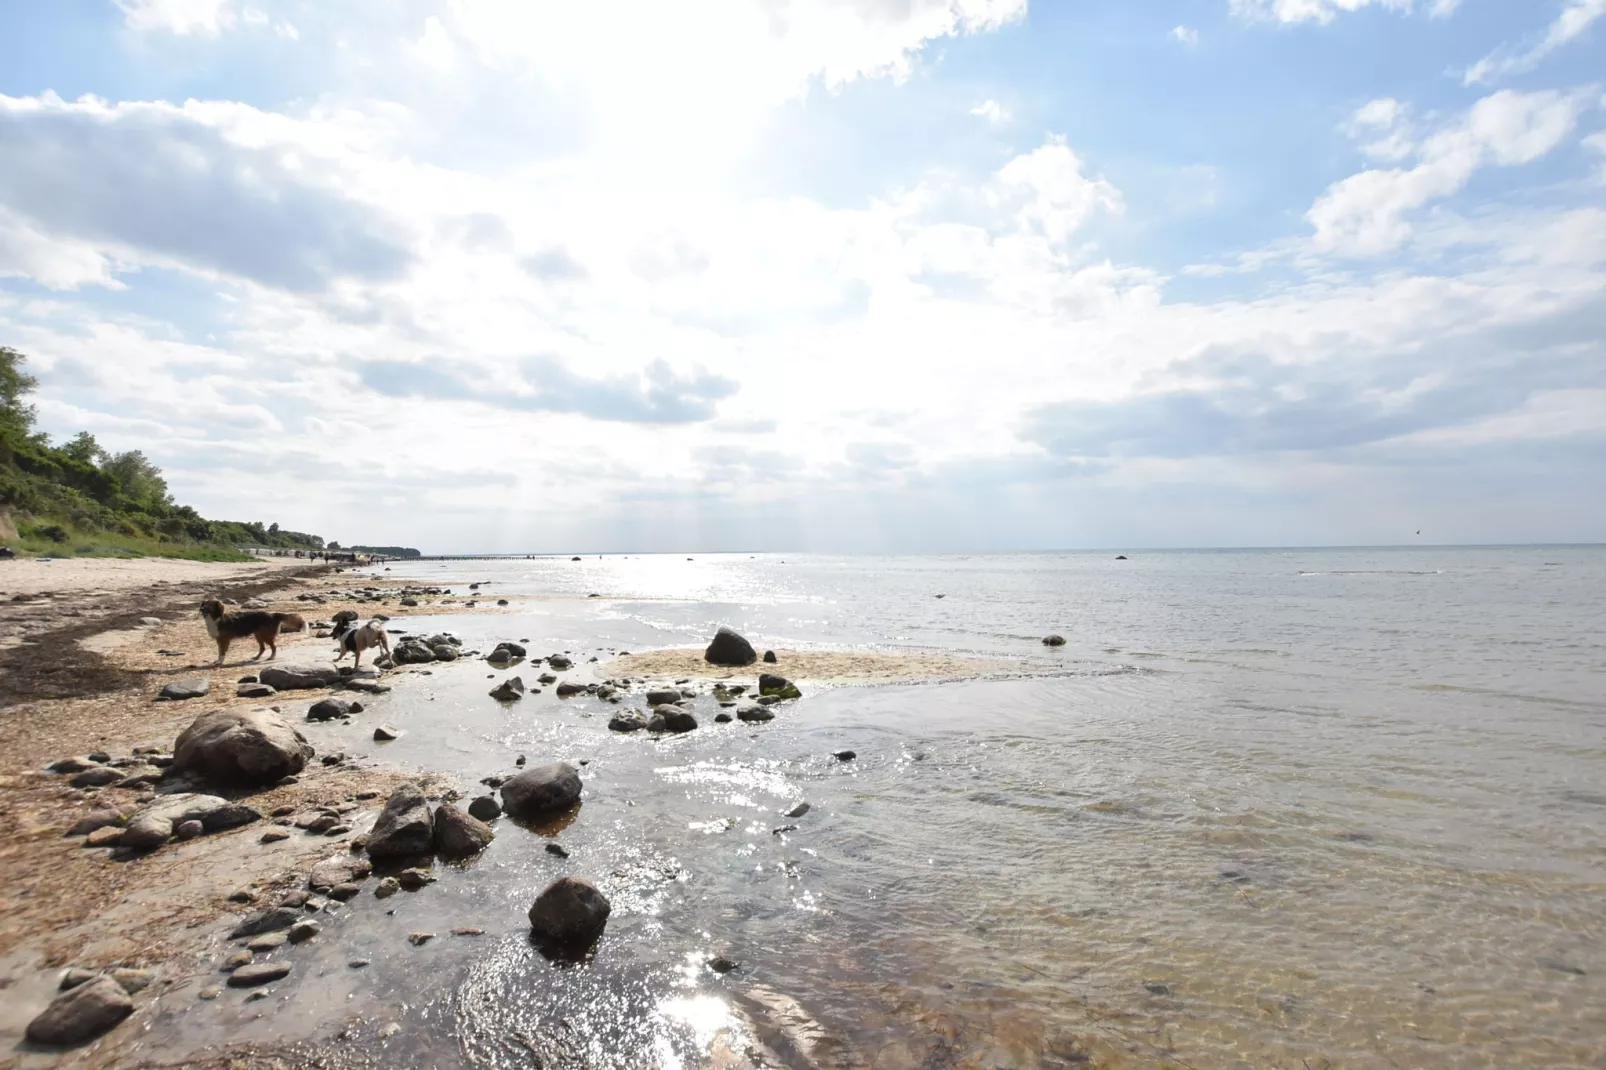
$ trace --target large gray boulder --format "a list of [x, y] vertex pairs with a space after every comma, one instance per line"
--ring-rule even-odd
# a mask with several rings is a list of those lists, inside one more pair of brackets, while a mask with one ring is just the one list
[[369, 835], [366, 848], [371, 857], [400, 857], [430, 853], [433, 847], [433, 817], [424, 795], [416, 785], [402, 784], [392, 793]]
[[494, 839], [494, 830], [487, 824], [451, 804], [443, 804], [436, 808], [434, 816], [434, 848], [440, 855], [448, 857], [462, 857], [474, 854], [484, 849]]
[[267, 710], [218, 710], [200, 716], [176, 739], [172, 767], [173, 773], [191, 772], [199, 775], [214, 786], [228, 790], [239, 790], [276, 782], [301, 771], [315, 751], [305, 738], [277, 714]]
[[149, 849], [161, 846], [174, 837], [179, 826], [190, 821], [199, 821], [204, 831], [216, 831], [261, 819], [261, 814], [253, 808], [205, 794], [183, 793], [161, 797], [138, 811], [130, 817], [118, 842], [121, 846], [139, 849]]
[[567, 876], [553, 882], [534, 900], [528, 914], [533, 934], [540, 940], [563, 946], [583, 948], [590, 945], [602, 932], [611, 911], [611, 903], [593, 884], [582, 878]]
[[529, 769], [510, 778], [499, 787], [504, 808], [510, 816], [527, 818], [538, 817], [565, 809], [579, 799], [582, 787], [578, 769], [566, 762], [559, 762]]
[[757, 659], [757, 653], [749, 641], [739, 634], [727, 627], [721, 626], [705, 652], [705, 661], [714, 665], [739, 667], [753, 664]]
[[26, 1038], [33, 1043], [54, 1046], [69, 1046], [81, 1044], [100, 1036], [121, 1022], [133, 1012], [134, 1004], [123, 987], [110, 976], [103, 975], [60, 993], [26, 1028]]
[[665, 704], [654, 707], [654, 721], [661, 720], [663, 730], [675, 733], [683, 733], [695, 730], [698, 726], [698, 722], [692, 713], [678, 706]]
[[334, 665], [286, 666], [274, 665], [263, 668], [258, 674], [258, 682], [273, 687], [279, 691], [317, 689], [335, 686], [340, 682], [340, 673]]

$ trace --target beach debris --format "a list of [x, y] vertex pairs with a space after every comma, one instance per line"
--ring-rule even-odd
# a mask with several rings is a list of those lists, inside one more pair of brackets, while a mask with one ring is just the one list
[[195, 677], [170, 682], [161, 689], [158, 699], [168, 701], [182, 701], [206, 696], [210, 692], [211, 682], [203, 677]]
[[111, 977], [103, 975], [61, 992], [41, 1013], [30, 1021], [26, 1028], [26, 1038], [36, 1044], [63, 1046], [82, 1044], [109, 1031], [132, 1013], [134, 1006], [128, 992]]
[[564, 948], [584, 948], [596, 940], [603, 931], [611, 911], [610, 901], [589, 881], [581, 877], [565, 876], [553, 882], [534, 900], [528, 912], [532, 933], [539, 939]]
[[392, 792], [369, 835], [366, 850], [371, 857], [397, 857], [429, 853], [433, 843], [433, 817], [425, 797], [416, 784], [402, 784]]
[[494, 838], [494, 830], [487, 824], [449, 803], [444, 803], [437, 807], [434, 816], [434, 844], [436, 852], [447, 857], [461, 857], [473, 854], [485, 848]]
[[500, 787], [501, 800], [505, 811], [514, 817], [537, 817], [567, 808], [579, 799], [582, 789], [582, 783], [577, 769], [566, 762], [557, 762], [528, 769], [504, 781]]
[[706, 649], [704, 658], [709, 664], [722, 666], [741, 667], [753, 664], [758, 657], [751, 643], [743, 636], [726, 626], [721, 626]]

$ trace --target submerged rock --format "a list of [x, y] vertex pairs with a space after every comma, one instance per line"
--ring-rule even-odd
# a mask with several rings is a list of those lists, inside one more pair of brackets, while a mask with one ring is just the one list
[[416, 785], [404, 784], [393, 791], [369, 835], [366, 849], [372, 857], [398, 857], [428, 853], [433, 846], [433, 817], [423, 794]]
[[753, 664], [757, 659], [757, 655], [751, 643], [744, 637], [730, 628], [721, 626], [705, 651], [705, 660], [710, 664], [722, 666], [740, 667]]
[[502, 808], [494, 797], [486, 795], [473, 798], [468, 807], [468, 813], [473, 817], [481, 821], [488, 822], [501, 816]]
[[764, 706], [748, 706], [737, 710], [737, 717], [744, 722], [753, 723], [764, 723], [773, 720], [775, 715], [771, 710]]
[[1064, 637], [1057, 634], [1053, 634], [1043, 638], [1041, 641], [1043, 645], [1054, 647], [1065, 645], [1066, 641]]
[[639, 711], [631, 710], [616, 714], [609, 721], [608, 728], [614, 732], [629, 733], [639, 731], [647, 727], [647, 720]]
[[537, 817], [567, 808], [579, 799], [582, 789], [582, 783], [577, 769], [566, 762], [558, 762], [525, 770], [503, 782], [500, 789], [504, 809], [512, 816], [526, 818]]
[[33, 1043], [54, 1046], [70, 1046], [84, 1043], [105, 1033], [133, 1013], [134, 1005], [126, 990], [110, 976], [101, 976], [60, 993], [26, 1028], [26, 1038]]
[[269, 710], [218, 710], [199, 716], [175, 741], [172, 772], [197, 774], [214, 786], [227, 790], [239, 790], [273, 783], [300, 772], [315, 752], [311, 745], [279, 715]]
[[565, 947], [585, 947], [597, 939], [603, 931], [611, 911], [611, 903], [593, 884], [583, 878], [567, 876], [553, 882], [534, 900], [528, 912], [532, 933], [539, 939]]
[[662, 723], [662, 730], [678, 734], [695, 730], [698, 726], [698, 722], [692, 713], [676, 705], [663, 704], [655, 707], [653, 721]]

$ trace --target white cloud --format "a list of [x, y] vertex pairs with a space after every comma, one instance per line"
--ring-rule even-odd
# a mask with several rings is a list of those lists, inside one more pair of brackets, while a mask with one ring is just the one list
[[[1479, 101], [1461, 119], [1414, 146], [1419, 160], [1415, 167], [1364, 171], [1335, 183], [1318, 199], [1306, 215], [1315, 229], [1314, 246], [1319, 250], [1358, 256], [1374, 255], [1396, 248], [1412, 235], [1411, 212], [1462, 189], [1478, 168], [1488, 165], [1515, 166], [1531, 162], [1554, 149], [1573, 128], [1583, 103], [1581, 97], [1551, 91], [1528, 93], [1501, 91]], [[1397, 107], [1373, 103], [1369, 119], [1398, 123]], [[1396, 147], [1386, 139], [1377, 153], [1395, 151]]]
[[1358, 109], [1345, 128], [1356, 139], [1372, 138], [1362, 146], [1362, 152], [1369, 157], [1387, 162], [1396, 162], [1409, 156], [1415, 147], [1406, 107], [1394, 98], [1380, 98], [1369, 102]]
[[1460, 0], [1331, 0], [1230, 0], [1230, 9], [1235, 16], [1252, 21], [1272, 21], [1283, 23], [1315, 22], [1321, 24], [1329, 23], [1340, 14], [1353, 12], [1373, 6], [1386, 10], [1408, 13], [1418, 9], [1425, 9], [1432, 18], [1449, 17], [1459, 6]]
[[[234, 23], [237, 17], [231, 0], [116, 0], [129, 28], [140, 31], [164, 30], [180, 35], [216, 36]], [[248, 9], [246, 15], [247, 21], [261, 13]]]
[[1096, 211], [1103, 210], [1119, 215], [1125, 208], [1119, 190], [1102, 178], [1090, 179], [1083, 174], [1081, 161], [1061, 137], [1055, 136], [1040, 148], [1014, 158], [998, 172], [994, 195], [1000, 204], [1015, 206], [1016, 217], [1023, 232], [1038, 232], [1052, 242], [1064, 242]]
[[1594, 23], [1606, 15], [1606, 0], [1567, 0], [1566, 6], [1549, 26], [1541, 39], [1526, 49], [1500, 48], [1482, 58], [1465, 72], [1463, 80], [1465, 85], [1488, 83], [1510, 74], [1531, 70], [1553, 52], [1578, 38]]
[[1000, 125], [1010, 122], [1013, 118], [1011, 112], [995, 100], [988, 99], [969, 109], [969, 114], [980, 117], [995, 125]]
[[1199, 40], [1199, 34], [1197, 29], [1183, 25], [1176, 25], [1170, 32], [1171, 36], [1176, 40], [1191, 47], [1197, 45]]

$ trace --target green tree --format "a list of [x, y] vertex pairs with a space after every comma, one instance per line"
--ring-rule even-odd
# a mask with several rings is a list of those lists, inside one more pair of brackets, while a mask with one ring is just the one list
[[133, 450], [106, 456], [101, 465], [101, 469], [116, 482], [123, 495], [140, 506], [148, 508], [166, 508], [172, 504], [167, 485], [160, 469], [150, 462], [141, 451]]
[[58, 448], [72, 459], [85, 464], [98, 465], [106, 454], [91, 433], [82, 430], [74, 439]]
[[23, 354], [9, 347], [0, 346], [0, 431], [10, 431], [23, 438], [30, 437], [36, 413], [36, 408], [24, 400], [37, 386], [37, 379], [24, 370], [27, 359]]

